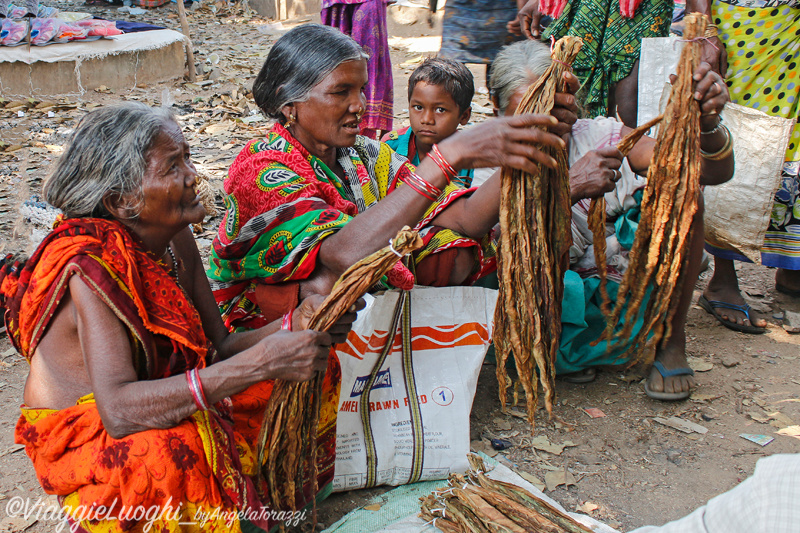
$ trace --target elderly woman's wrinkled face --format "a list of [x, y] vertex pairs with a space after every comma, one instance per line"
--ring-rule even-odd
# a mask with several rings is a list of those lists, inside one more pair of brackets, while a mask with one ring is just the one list
[[360, 130], [360, 119], [366, 107], [366, 99], [363, 92], [368, 80], [366, 60], [355, 60], [343, 62], [311, 90], [308, 100], [294, 103], [296, 123], [289, 128], [293, 135], [314, 155], [320, 155], [319, 150], [352, 146]]
[[507, 108], [503, 110], [498, 109], [498, 103], [496, 98], [492, 99], [495, 106], [495, 115], [500, 114], [504, 116], [513, 116], [528, 89], [538, 80], [539, 76], [531, 75], [527, 79], [525, 83], [523, 83], [511, 94]]
[[136, 226], [160, 227], [167, 231], [178, 231], [190, 224], [202, 222], [205, 215], [205, 209], [195, 191], [197, 173], [190, 157], [190, 149], [178, 125], [174, 123], [167, 123], [146, 154], [147, 167], [142, 184], [142, 193], [141, 209], [136, 219]]

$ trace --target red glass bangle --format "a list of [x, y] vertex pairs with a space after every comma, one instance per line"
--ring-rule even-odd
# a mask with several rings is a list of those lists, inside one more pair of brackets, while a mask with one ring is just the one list
[[196, 368], [186, 372], [186, 377], [188, 385], [196, 406], [198, 410], [204, 411], [209, 409], [208, 404], [203, 391], [201, 382]]
[[402, 181], [406, 184], [416, 192], [432, 202], [436, 200], [435, 198], [427, 194], [427, 193], [411, 180], [405, 179]]
[[281, 330], [292, 331], [292, 320], [294, 309], [292, 309], [283, 316], [281, 326]]
[[449, 183], [456, 178], [458, 174], [452, 166], [444, 157], [441, 153], [436, 144], [434, 144], [431, 151], [429, 155], [432, 159], [442, 171], [445, 175]]
[[404, 177], [403, 181], [421, 195], [433, 202], [442, 194], [442, 191], [414, 173], [410, 173]]
[[423, 178], [416, 174], [412, 173], [411, 175], [412, 179], [430, 195], [434, 197], [434, 199], [438, 198], [442, 194], [442, 190], [436, 187], [427, 181]]

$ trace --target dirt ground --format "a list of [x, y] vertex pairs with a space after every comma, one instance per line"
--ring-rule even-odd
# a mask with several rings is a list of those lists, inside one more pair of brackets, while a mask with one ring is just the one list
[[[754, 265], [742, 265], [739, 278], [751, 304], [771, 321], [766, 335], [752, 336], [729, 331], [695, 305], [690, 311], [687, 330], [688, 346], [699, 385], [689, 402], [661, 403], [645, 397], [642, 386], [644, 371], [603, 370], [593, 383], [579, 386], [558, 382], [557, 424], [540, 415], [534, 436], [545, 435], [551, 444], [572, 443], [557, 454], [542, 450], [541, 439], [533, 443], [527, 423], [516, 415], [500, 412], [494, 365], [484, 364], [472, 413], [471, 433], [474, 447], [486, 451], [488, 439], [501, 436], [514, 444], [495, 457], [540, 481], [560, 473], [569, 486], [561, 485], [547, 492], [570, 510], [580, 509], [624, 531], [646, 524], [661, 524], [685, 514], [749, 476], [760, 456], [800, 452], [800, 439], [787, 435], [800, 424], [800, 337], [785, 332], [780, 323], [783, 311], [800, 311], [800, 302], [775, 292], [772, 270]], [[31, 99], [0, 99], [0, 251], [30, 250], [30, 228], [19, 220], [19, 204], [40, 190], [41, 182], [79, 117], [95, 107], [123, 100], [137, 100], [153, 105], [174, 103], [198, 167], [218, 192], [226, 169], [245, 142], [262, 132], [267, 124], [259, 114], [248, 91], [271, 45], [291, 23], [276, 25], [243, 11], [241, 6], [207, 2], [188, 12], [200, 77], [195, 84], [175, 81], [118, 92], [103, 88], [80, 95]], [[52, 532], [55, 522], [8, 515], [6, 505], [15, 497], [46, 498], [23, 451], [14, 442], [13, 434], [28, 366], [3, 337], [0, 348], [0, 531]], [[394, 69], [396, 126], [407, 125], [406, 81], [421, 56], [437, 50], [437, 31], [422, 23], [402, 25], [390, 20]], [[320, 521], [326, 526], [386, 489], [375, 489], [335, 495], [321, 504]], [[477, 90], [473, 120], [482, 121], [491, 113], [484, 85], [484, 66], [474, 66]], [[139, 16], [137, 20], [179, 29], [176, 10], [174, 3]], [[132, 19], [109, 8], [90, 8], [60, 0], [52, 4], [63, 10], [87, 10], [107, 18]], [[674, 416], [703, 426], [708, 432], [685, 433], [654, 421]], [[219, 219], [210, 217], [198, 238], [200, 249], [207, 249]], [[744, 439], [739, 434], [763, 434], [775, 439], [764, 447]], [[591, 418], [586, 408], [600, 409], [605, 417]], [[706, 271], [697, 286], [696, 298], [711, 272]], [[408, 12], [394, 11], [408, 23]]]

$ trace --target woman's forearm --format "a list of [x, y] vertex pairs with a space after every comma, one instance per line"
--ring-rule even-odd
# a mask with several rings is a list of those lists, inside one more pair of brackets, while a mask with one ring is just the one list
[[[331, 336], [326, 333], [307, 331], [295, 332], [280, 332], [260, 341], [252, 347], [229, 358], [197, 371], [199, 382], [193, 389], [209, 407], [221, 400], [236, 394], [257, 383], [271, 379], [282, 379], [292, 381], [304, 381], [325, 368], [330, 348]], [[173, 427], [199, 409], [197, 402], [185, 374], [154, 380], [135, 380], [135, 374], [127, 372], [127, 381], [118, 378], [101, 384], [95, 391], [98, 409], [107, 431], [113, 438], [121, 438], [133, 433], [150, 429], [161, 429]]]
[[482, 239], [499, 221], [499, 211], [501, 191], [500, 182], [502, 170], [498, 170], [470, 196], [462, 197], [454, 202], [433, 220], [430, 224], [452, 229], [462, 235], [478, 240]]
[[[337, 277], [357, 261], [386, 246], [403, 226], [415, 226], [422, 218], [432, 202], [407, 185], [403, 185], [381, 200], [375, 205], [355, 217], [336, 233], [326, 238], [320, 247], [319, 260], [323, 266], [333, 272]], [[446, 187], [446, 179], [443, 173], [430, 158], [426, 158], [417, 168], [418, 175], [439, 189]]]
[[711, 0], [686, 0], [686, 12], [691, 13], [696, 12], [711, 16]]
[[221, 360], [227, 359], [236, 354], [252, 347], [262, 339], [280, 330], [281, 326], [281, 320], [276, 320], [260, 328], [253, 330], [241, 332], [229, 333], [222, 340], [217, 347]]
[[[174, 427], [198, 410], [185, 375], [181, 374], [164, 379], [135, 381], [118, 386], [112, 395], [101, 395], [102, 400], [98, 402], [98, 408], [105, 427], [110, 436], [119, 439], [134, 433], [151, 429], [164, 429]], [[258, 382], [261, 373], [244, 357], [235, 357], [198, 371], [206, 400], [211, 405], [224, 398], [242, 391], [251, 385]]]
[[[457, 133], [438, 144], [442, 157], [457, 172], [464, 168], [483, 168], [504, 166], [534, 172], [537, 164], [544, 164], [555, 169], [556, 161], [539, 148], [545, 146], [564, 148], [565, 144], [561, 138], [544, 130], [558, 125], [557, 119], [551, 116], [530, 114], [496, 119]], [[432, 203], [407, 185], [391, 193], [377, 204], [358, 216], [335, 234], [325, 239], [321, 246], [319, 258], [322, 266], [337, 275], [362, 258], [386, 245], [403, 225], [416, 226]], [[438, 225], [459, 231], [468, 231], [468, 235], [477, 237], [477, 227], [492, 226], [487, 224], [473, 224], [469, 221], [476, 215], [462, 209], [461, 214], [454, 218], [455, 209], [448, 218], [438, 219]], [[440, 190], [445, 188], [446, 176], [430, 156], [417, 167], [417, 174]], [[488, 209], [488, 198], [475, 202], [470, 200], [470, 206], [487, 207], [487, 211], [479, 215], [484, 222], [496, 217], [497, 204]], [[494, 198], [499, 201], [499, 186], [495, 185]]]
[[700, 147], [705, 153], [710, 154], [729, 152], [726, 157], [717, 160], [703, 156], [702, 161], [700, 181], [701, 185], [718, 185], [728, 181], [733, 177], [734, 167], [733, 145], [728, 151], [728, 144], [733, 142], [728, 129], [719, 121], [714, 125], [704, 125], [700, 138]]

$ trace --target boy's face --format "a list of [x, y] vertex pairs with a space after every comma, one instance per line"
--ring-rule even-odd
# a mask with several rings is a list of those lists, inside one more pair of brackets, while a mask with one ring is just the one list
[[457, 131], [459, 125], [464, 125], [468, 122], [472, 111], [469, 107], [462, 113], [450, 94], [440, 85], [432, 85], [420, 80], [414, 88], [409, 103], [409, 115], [411, 127], [416, 137], [417, 143], [430, 146], [443, 140]]

